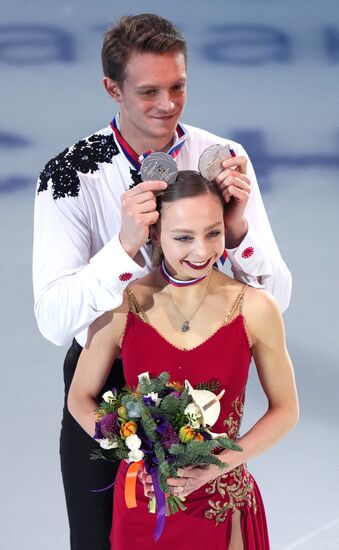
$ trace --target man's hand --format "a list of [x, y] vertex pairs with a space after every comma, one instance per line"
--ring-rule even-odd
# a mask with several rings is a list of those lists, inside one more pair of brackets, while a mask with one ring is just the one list
[[121, 195], [121, 229], [119, 235], [121, 245], [130, 257], [134, 258], [139, 250], [146, 242], [149, 236], [149, 227], [158, 220], [159, 214], [156, 210], [156, 193], [164, 190], [167, 186], [166, 182], [162, 181], [146, 181], [139, 184]]
[[215, 181], [219, 186], [222, 192], [226, 204], [225, 213], [225, 225], [227, 230], [226, 235], [226, 248], [234, 248], [238, 246], [244, 237], [248, 229], [246, 220], [244, 214], [249, 198], [250, 192], [250, 181], [246, 174], [247, 168], [247, 158], [242, 156], [225, 160], [222, 164], [224, 169], [216, 178]]

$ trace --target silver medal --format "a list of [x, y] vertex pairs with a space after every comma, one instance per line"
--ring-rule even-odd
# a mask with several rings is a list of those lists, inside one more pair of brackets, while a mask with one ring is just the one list
[[213, 144], [204, 150], [201, 155], [199, 159], [198, 168], [202, 176], [209, 180], [209, 181], [213, 181], [223, 170], [222, 163], [225, 160], [232, 157], [229, 145]]
[[178, 169], [176, 164], [172, 157], [166, 153], [162, 152], [154, 152], [150, 154], [143, 160], [140, 171], [141, 175], [143, 181], [156, 180], [160, 180], [164, 181], [169, 184], [175, 183], [178, 173]]

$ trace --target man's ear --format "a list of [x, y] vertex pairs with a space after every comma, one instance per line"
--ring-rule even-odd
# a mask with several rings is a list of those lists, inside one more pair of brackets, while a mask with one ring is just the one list
[[108, 77], [104, 77], [103, 79], [103, 83], [104, 87], [107, 92], [113, 99], [115, 101], [119, 103], [121, 98], [121, 94], [120, 89], [116, 81], [115, 81]]

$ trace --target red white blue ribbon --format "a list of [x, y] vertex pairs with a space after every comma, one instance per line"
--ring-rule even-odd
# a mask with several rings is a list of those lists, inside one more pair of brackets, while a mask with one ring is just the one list
[[[117, 141], [123, 153], [129, 162], [135, 170], [140, 171], [142, 161], [152, 152], [152, 150], [148, 150], [139, 156], [137, 154], [122, 136], [119, 127], [118, 121], [118, 117], [116, 115], [111, 122], [110, 125]], [[177, 156], [184, 145], [186, 140], [186, 133], [182, 125], [178, 123], [175, 134], [175, 139], [173, 144], [167, 153], [174, 158]]]
[[193, 279], [187, 280], [180, 280], [173, 277], [169, 274], [165, 266], [165, 260], [163, 260], [159, 268], [161, 274], [166, 281], [174, 286], [179, 287], [189, 286], [195, 284], [199, 282], [207, 277], [207, 274], [201, 277]]

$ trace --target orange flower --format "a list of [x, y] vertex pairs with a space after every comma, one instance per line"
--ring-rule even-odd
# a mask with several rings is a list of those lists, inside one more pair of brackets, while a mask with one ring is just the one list
[[194, 440], [200, 441], [204, 441], [204, 438], [202, 434], [200, 433], [196, 433], [195, 438], [194, 436]]
[[126, 438], [131, 435], [135, 434], [137, 431], [137, 423], [133, 421], [129, 421], [125, 423], [124, 423], [121, 428], [120, 431], [121, 436], [124, 438]]
[[175, 382], [175, 381], [167, 384], [167, 386], [174, 389], [175, 390], [180, 391], [178, 392], [183, 392], [184, 388], [184, 384], [183, 384], [179, 382]]
[[196, 432], [191, 427], [187, 425], [188, 426], [183, 426], [179, 431], [179, 439], [184, 443], [186, 443], [195, 439]]

